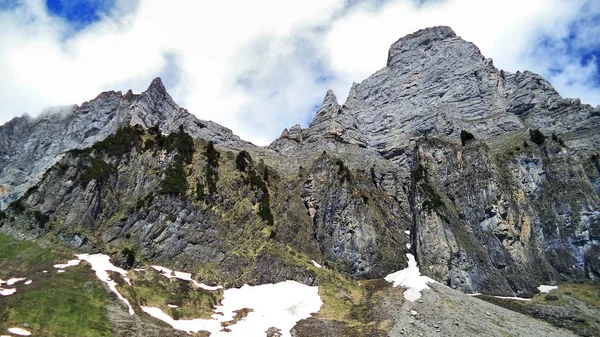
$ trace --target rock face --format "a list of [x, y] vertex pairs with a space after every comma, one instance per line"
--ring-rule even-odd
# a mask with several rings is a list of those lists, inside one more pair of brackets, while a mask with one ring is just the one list
[[[530, 296], [538, 285], [563, 281], [599, 280], [600, 273], [600, 109], [562, 98], [541, 76], [528, 72], [512, 74], [495, 68], [474, 44], [462, 40], [448, 27], [432, 27], [404, 37], [391, 46], [386, 67], [352, 87], [343, 106], [329, 90], [308, 129], [296, 125], [283, 131], [281, 137], [264, 149], [242, 141], [228, 130], [211, 122], [200, 121], [173, 102], [158, 79], [141, 95], [107, 92], [92, 101], [60, 113], [49, 113], [37, 118], [20, 117], [0, 127], [0, 159], [3, 206], [20, 195], [21, 200], [7, 209], [0, 231], [30, 240], [55, 235], [78, 249], [116, 251], [125, 245], [134, 247], [142, 260], [170, 263], [198, 273], [203, 279], [236, 284], [273, 282], [291, 278], [310, 285], [320, 280], [308, 261], [313, 259], [354, 278], [377, 278], [406, 266], [407, 240], [404, 231], [411, 230], [410, 245], [423, 274], [462, 291], [511, 296]], [[122, 143], [108, 136], [129, 124], [128, 135]], [[196, 139], [191, 147], [180, 146], [185, 133]], [[543, 140], [530, 135], [535, 128], [547, 137]], [[86, 150], [65, 152], [94, 145]]]
[[44, 172], [59, 160], [66, 151], [88, 147], [114, 133], [118, 129], [126, 125], [140, 125], [146, 128], [157, 126], [165, 133], [177, 131], [180, 125], [184, 125], [187, 132], [195, 137], [210, 139], [217, 143], [221, 143], [233, 148], [243, 148], [247, 143], [242, 141], [229, 130], [213, 122], [199, 120], [175, 103], [167, 92], [160, 79], [156, 78], [147, 90], [138, 96], [129, 92], [124, 95], [119, 92], [104, 92], [94, 99], [81, 105], [51, 109], [34, 119], [26, 115], [12, 120], [0, 127], [0, 210], [4, 209], [14, 200], [37, 182]]
[[[530, 72], [512, 74], [495, 68], [491, 60], [483, 57], [475, 45], [460, 39], [449, 27], [432, 27], [401, 38], [390, 47], [387, 66], [359, 84], [354, 84], [344, 105], [340, 107], [330, 91], [308, 129], [301, 130], [304, 142], [293, 142], [277, 139], [269, 148], [284, 155], [327, 148], [356, 156], [348, 165], [358, 169], [371, 167], [382, 188], [412, 213], [414, 249], [423, 273], [466, 292], [532, 295], [535, 283], [589, 278], [597, 279], [599, 194], [597, 161], [600, 137], [600, 109], [581, 104], [577, 99], [564, 99], [541, 77]], [[529, 141], [529, 129], [538, 129], [548, 137], [542, 145]], [[462, 147], [460, 140], [463, 129], [476, 138]], [[340, 143], [355, 144], [364, 149], [345, 150]], [[320, 138], [327, 144], [318, 146], [310, 142]], [[384, 161], [395, 163], [394, 167], [385, 167]]]

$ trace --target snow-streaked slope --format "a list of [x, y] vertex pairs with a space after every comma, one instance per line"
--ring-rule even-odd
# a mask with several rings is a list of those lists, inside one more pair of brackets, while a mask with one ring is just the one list
[[[413, 302], [421, 297], [421, 291], [430, 288], [426, 285], [429, 283], [436, 282], [436, 281], [428, 277], [421, 275], [416, 261], [413, 255], [409, 253], [405, 255], [408, 257], [408, 267], [393, 273], [386, 276], [385, 280], [393, 284], [394, 287], [401, 286], [407, 288], [403, 295], [405, 299]], [[409, 250], [412, 247], [410, 242], [406, 245]], [[408, 230], [404, 233], [410, 237], [410, 231]]]
[[190, 273], [175, 271], [165, 267], [154, 265], [150, 266], [157, 271], [162, 275], [168, 278], [177, 278], [182, 280], [186, 280], [191, 282], [197, 287], [207, 290], [212, 291], [224, 288], [220, 285], [214, 286], [209, 286], [205, 284], [197, 282], [198, 281], [193, 280]]
[[[207, 331], [211, 333], [211, 337], [225, 336], [229, 337], [238, 336], [242, 337], [251, 336], [265, 336], [265, 331], [272, 327], [280, 329], [283, 336], [290, 336], [290, 330], [299, 320], [310, 317], [312, 313], [318, 312], [322, 304], [321, 300], [318, 294], [318, 287], [307, 286], [295, 281], [286, 281], [278, 283], [253, 286], [245, 285], [239, 289], [235, 288], [225, 290], [221, 306], [217, 306], [211, 319], [174, 320], [158, 308], [142, 307], [143, 311], [167, 323], [176, 329], [189, 332]], [[221, 323], [233, 320], [237, 313], [233, 312], [244, 308], [253, 310], [247, 316], [233, 325], [228, 326], [229, 331], [222, 331]]]

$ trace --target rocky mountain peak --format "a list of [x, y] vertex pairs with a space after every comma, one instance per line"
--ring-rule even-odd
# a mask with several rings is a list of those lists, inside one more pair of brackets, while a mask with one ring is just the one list
[[142, 98], [147, 100], [147, 101], [151, 106], [162, 105], [167, 104], [177, 108], [176, 111], [179, 107], [168, 93], [160, 77], [158, 77], [153, 80], [149, 86], [146, 91], [141, 94]]
[[145, 93], [150, 94], [152, 94], [162, 96], [170, 96], [167, 91], [160, 77], [155, 77], [157, 78], [153, 79], [151, 83], [145, 92]]
[[330, 88], [327, 92], [324, 98], [323, 102], [321, 106], [317, 112], [310, 125], [313, 126], [328, 120], [335, 120], [336, 117], [341, 108], [333, 91]]
[[388, 54], [388, 58], [387, 65], [390, 66], [395, 58], [397, 56], [407, 51], [427, 48], [427, 46], [439, 41], [456, 38], [457, 36], [455, 32], [450, 27], [444, 26], [434, 26], [436, 27], [425, 28], [401, 38], [391, 45]]

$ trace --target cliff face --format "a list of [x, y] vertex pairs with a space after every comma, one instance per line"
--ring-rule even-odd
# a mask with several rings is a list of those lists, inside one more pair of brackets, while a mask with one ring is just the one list
[[[476, 46], [461, 39], [449, 27], [435, 27], [416, 32], [397, 41], [390, 48], [387, 66], [359, 84], [354, 84], [344, 105], [340, 106], [331, 92], [327, 93], [322, 107], [308, 129], [295, 130], [275, 141], [270, 148], [281, 154], [317, 151], [325, 144], [339, 153], [354, 157], [355, 169], [372, 168], [373, 175], [381, 181], [380, 187], [395, 198], [405, 210], [411, 210], [413, 248], [423, 273], [466, 292], [479, 292], [502, 295], [531, 295], [537, 283], [598, 277], [599, 175], [598, 165], [600, 109], [581, 104], [577, 99], [564, 99], [541, 77], [530, 72], [512, 74], [495, 68], [491, 59], [484, 58]], [[531, 141], [529, 130], [539, 129], [547, 138], [539, 145]], [[464, 130], [475, 138], [462, 145], [461, 135]]]
[[156, 78], [147, 90], [139, 95], [128, 92], [124, 95], [120, 92], [104, 92], [94, 99], [81, 105], [51, 109], [34, 119], [26, 115], [12, 120], [0, 127], [0, 210], [5, 209], [11, 201], [22, 195], [28, 188], [36, 184], [45, 171], [57, 162], [66, 151], [88, 147], [114, 133], [120, 128], [127, 125], [139, 125], [146, 128], [157, 126], [165, 133], [177, 131], [180, 125], [184, 125], [187, 132], [196, 137], [211, 139], [219, 143], [223, 143], [233, 148], [241, 148], [248, 143], [242, 141], [229, 130], [215, 123], [199, 120], [175, 103], [165, 89], [160, 79]]
[[[19, 195], [21, 200], [7, 208], [0, 231], [31, 240], [55, 235], [77, 249], [119, 252], [125, 247], [135, 249], [138, 259], [177, 265], [206, 279], [230, 284], [274, 282], [291, 278], [307, 284], [320, 283], [319, 276], [308, 262], [311, 258], [354, 278], [377, 278], [406, 267], [407, 239], [404, 231], [411, 230], [410, 244], [423, 274], [463, 291], [512, 296], [533, 295], [538, 284], [600, 278], [600, 110], [571, 99], [562, 99], [544, 78], [529, 72], [512, 74], [494, 68], [492, 61], [483, 57], [476, 46], [459, 38], [449, 27], [434, 27], [406, 36], [391, 46], [386, 67], [352, 88], [343, 106], [330, 90], [308, 129], [293, 126], [267, 147], [257, 147], [242, 141], [222, 126], [196, 119], [173, 102], [158, 79], [142, 95], [104, 93], [94, 100], [60, 114], [50, 114], [34, 119], [20, 117], [0, 127], [0, 148], [4, 206]], [[547, 137], [543, 142], [529, 131], [536, 129]]]

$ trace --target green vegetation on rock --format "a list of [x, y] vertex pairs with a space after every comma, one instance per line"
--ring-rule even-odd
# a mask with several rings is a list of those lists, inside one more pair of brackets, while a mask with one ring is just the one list
[[166, 149], [169, 153], [176, 152], [172, 162], [164, 171], [164, 177], [161, 183], [160, 194], [176, 194], [183, 198], [188, 190], [187, 176], [184, 167], [187, 165], [191, 164], [194, 151], [193, 139], [180, 128], [180, 132], [171, 134], [166, 137], [160, 138], [159, 146]]
[[469, 133], [468, 131], [462, 130], [460, 135], [461, 137], [461, 142], [462, 146], [465, 146], [466, 142], [475, 138], [473, 134]]
[[530, 140], [538, 145], [540, 145], [544, 143], [545, 139], [545, 137], [542, 132], [538, 129], [530, 129], [529, 132]]
[[[16, 240], [4, 235], [0, 235], [0, 278], [23, 277], [32, 280], [31, 285], [17, 284], [18, 291], [13, 295], [0, 297], [0, 331], [5, 332], [9, 327], [24, 326], [35, 336], [83, 336], [113, 336], [107, 314], [106, 306], [111, 300], [110, 296], [88, 266], [71, 267], [67, 273], [56, 273], [53, 264], [70, 256], [64, 252], [54, 252], [30, 242]], [[48, 270], [47, 274], [41, 271]]]
[[422, 203], [423, 210], [427, 211], [431, 211], [438, 212], [444, 204], [442, 198], [437, 193], [433, 187], [428, 177], [427, 168], [420, 164], [414, 172], [414, 178], [419, 187], [423, 193], [424, 199]]
[[205, 167], [206, 185], [208, 189], [208, 193], [211, 195], [217, 195], [217, 189], [216, 185], [219, 179], [219, 165], [220, 153], [216, 150], [212, 141], [207, 144], [205, 151], [205, 155], [207, 159], [207, 162]]

